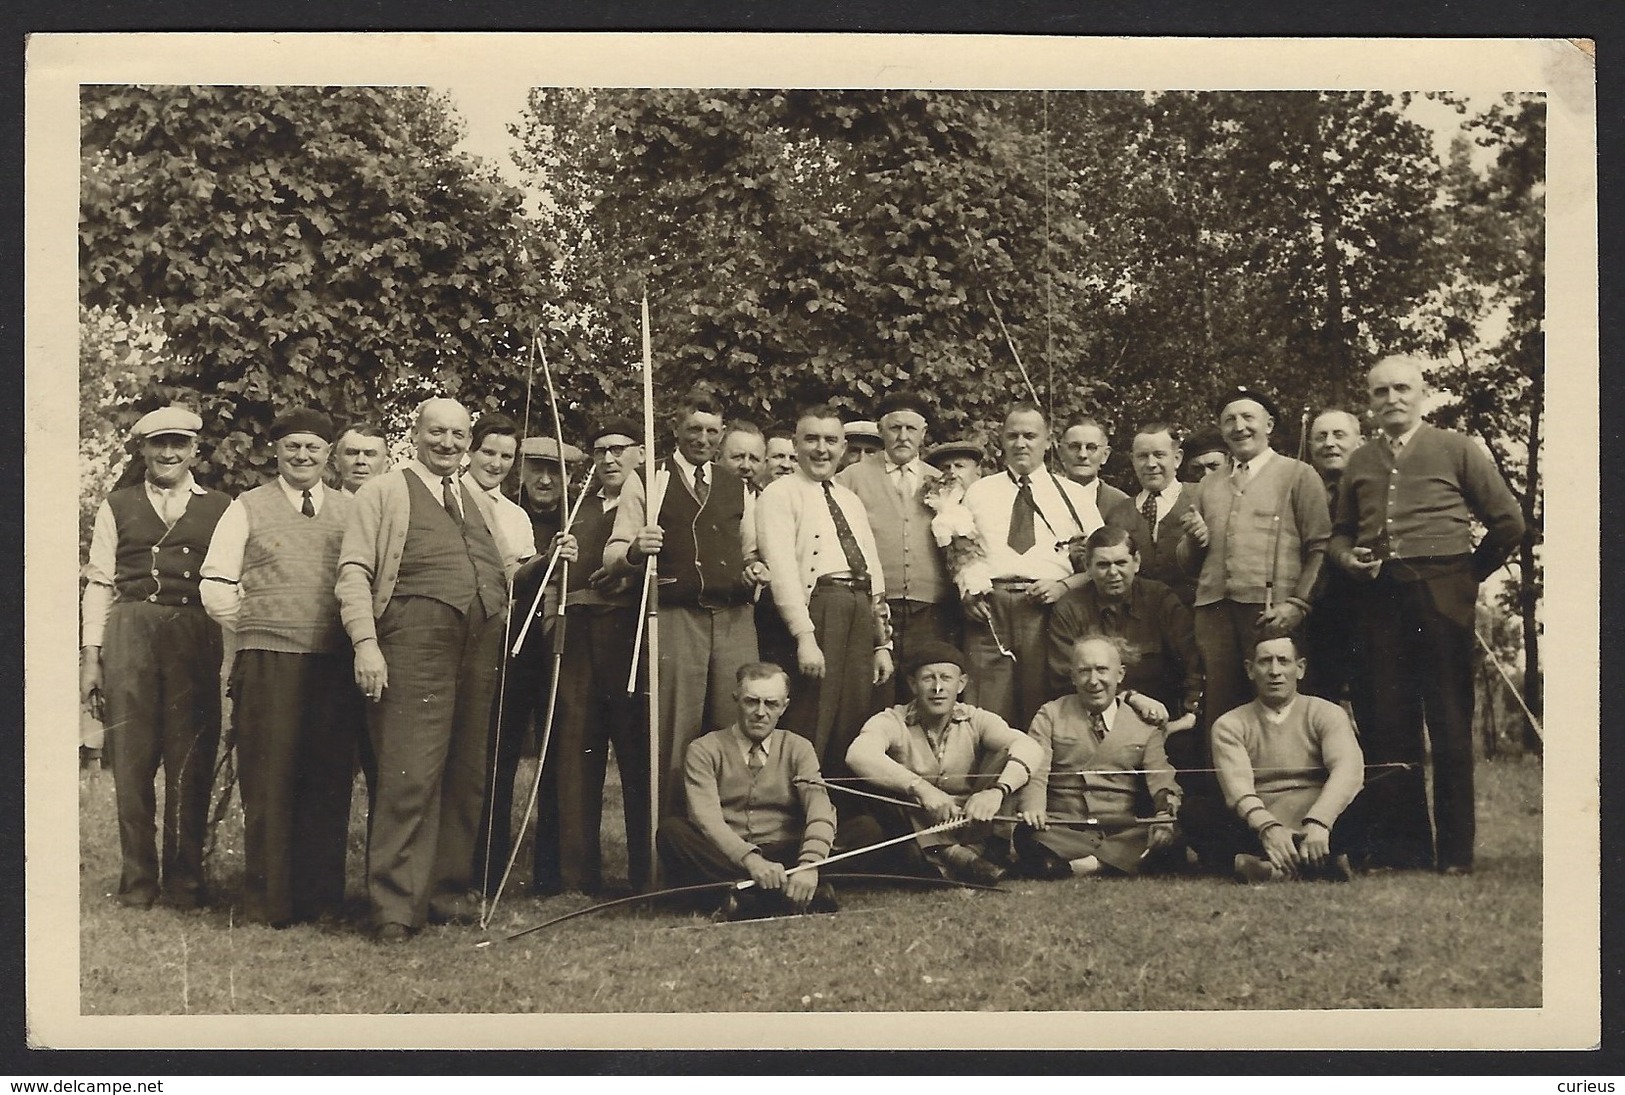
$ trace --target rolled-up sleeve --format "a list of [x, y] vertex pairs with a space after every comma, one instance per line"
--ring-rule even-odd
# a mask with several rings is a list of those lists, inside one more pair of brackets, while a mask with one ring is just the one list
[[114, 578], [116, 570], [117, 526], [109, 504], [104, 500], [98, 508], [94, 519], [91, 543], [84, 574], [87, 583], [82, 598], [81, 646], [100, 648], [103, 644], [107, 618], [114, 599]]

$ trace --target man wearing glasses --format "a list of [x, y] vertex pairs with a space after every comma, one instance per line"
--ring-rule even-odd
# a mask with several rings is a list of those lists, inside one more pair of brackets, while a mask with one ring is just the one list
[[1127, 494], [1102, 480], [1099, 475], [1111, 452], [1104, 430], [1096, 419], [1085, 417], [1074, 422], [1062, 433], [1059, 456], [1066, 477], [1081, 486], [1094, 502], [1104, 522], [1125, 529], [1130, 526], [1124, 522], [1132, 519], [1133, 507]]

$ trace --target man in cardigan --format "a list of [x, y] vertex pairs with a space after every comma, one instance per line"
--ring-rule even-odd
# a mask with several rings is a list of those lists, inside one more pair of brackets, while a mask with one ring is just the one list
[[658, 557], [660, 726], [661, 818], [681, 811], [683, 764], [687, 746], [707, 726], [720, 726], [729, 719], [728, 685], [737, 666], [758, 659], [752, 587], [767, 580], [757, 557], [755, 503], [734, 471], [714, 461], [723, 426], [719, 405], [707, 393], [694, 391], [681, 402], [674, 420], [677, 449], [661, 466], [667, 483], [657, 516], [648, 515], [642, 480], [629, 477], [621, 495], [614, 525], [602, 562], [612, 576], [631, 575], [641, 582], [647, 558]]
[[[1071, 643], [1069, 663], [1074, 692], [1042, 706], [1028, 732], [1045, 754], [1016, 801], [1016, 811], [1023, 824], [1016, 830], [1015, 847], [1029, 877], [1049, 879], [1102, 874], [1137, 874], [1152, 853], [1172, 845], [1181, 792], [1164, 747], [1164, 728], [1141, 719], [1119, 697], [1128, 646], [1124, 640], [1092, 631]], [[1134, 824], [1139, 811], [1149, 806], [1169, 821], [1148, 827]], [[1054, 822], [1100, 820], [1099, 828], [1071, 828]]]
[[833, 481], [845, 443], [840, 421], [834, 409], [820, 404], [801, 411], [796, 424], [797, 474], [773, 482], [763, 493], [755, 510], [763, 559], [771, 573], [773, 600], [796, 647], [796, 669], [786, 724], [812, 741], [824, 772], [844, 775], [846, 747], [872, 708], [873, 688], [888, 681], [892, 672], [891, 639], [885, 617], [886, 580], [864, 506], [852, 491]]
[[742, 891], [728, 890], [717, 918], [736, 919], [795, 910], [835, 912], [838, 906], [832, 885], [819, 881], [818, 865], [828, 856], [835, 838], [836, 815], [823, 785], [815, 751], [805, 739], [776, 726], [788, 703], [788, 677], [782, 667], [753, 661], [737, 668], [734, 695], [737, 716], [730, 725], [702, 736], [688, 745], [685, 756], [686, 814], [663, 819], [657, 837], [661, 858], [673, 883], [680, 885], [751, 878], [757, 885]]
[[[1368, 755], [1374, 763], [1409, 762], [1416, 766], [1374, 782], [1372, 844], [1364, 850], [1368, 865], [1418, 867], [1433, 864], [1450, 875], [1471, 872], [1474, 857], [1473, 718], [1474, 615], [1479, 584], [1502, 563], [1524, 535], [1524, 521], [1517, 502], [1487, 454], [1467, 435], [1426, 425], [1420, 418], [1428, 392], [1419, 361], [1393, 356], [1377, 363], [1368, 374], [1369, 406], [1383, 433], [1353, 453], [1342, 478], [1332, 556], [1361, 585], [1362, 629], [1368, 660], [1369, 717], [1357, 711]], [[1430, 837], [1422, 768], [1424, 722], [1430, 739], [1433, 768], [1433, 832]], [[1487, 529], [1476, 549], [1470, 540], [1473, 519]]]
[[154, 834], [156, 803], [153, 781], [161, 764], [165, 774], [165, 814], [163, 822], [162, 893], [177, 908], [196, 908], [203, 900], [203, 843], [220, 727], [221, 635], [199, 599], [200, 568], [216, 525], [231, 500], [225, 494], [200, 487], [192, 476], [202, 419], [186, 408], [171, 405], [145, 414], [131, 431], [145, 465], [144, 482], [112, 492], [97, 511], [85, 574], [80, 684], [81, 698], [106, 725], [113, 763], [123, 866], [117, 897], [122, 905], [148, 909], [160, 894], [160, 865]]
[[231, 674], [233, 718], [244, 818], [245, 907], [249, 920], [278, 928], [339, 913], [343, 903], [353, 756], [363, 715], [334, 589], [339, 553], [351, 496], [325, 487], [321, 479], [335, 431], [327, 415], [301, 407], [283, 413], [269, 432], [277, 464], [277, 479], [244, 493], [228, 507], [217, 526], [202, 568], [201, 597], [211, 617], [236, 636], [237, 652]]
[[1199, 570], [1195, 601], [1195, 629], [1206, 672], [1207, 723], [1251, 699], [1246, 668], [1253, 635], [1261, 625], [1291, 630], [1299, 626], [1309, 611], [1331, 526], [1324, 485], [1309, 465], [1273, 452], [1268, 443], [1278, 415], [1273, 403], [1262, 393], [1239, 386], [1216, 401], [1219, 426], [1227, 441], [1234, 466], [1228, 474], [1211, 473], [1194, 488], [1193, 507], [1182, 516], [1183, 535], [1177, 550], [1189, 570]]
[[491, 530], [488, 498], [456, 475], [473, 433], [468, 412], [454, 400], [436, 397], [419, 406], [413, 433], [417, 458], [363, 485], [351, 506], [341, 550], [336, 588], [342, 619], [354, 649], [356, 682], [370, 702], [369, 727], [379, 765], [379, 783], [369, 828], [368, 891], [379, 942], [403, 942], [426, 922], [465, 922], [475, 915], [468, 894], [473, 878], [475, 835], [480, 819], [490, 709], [500, 661], [508, 583], [501, 550]]
[[1195, 491], [1176, 477], [1184, 454], [1168, 423], [1151, 421], [1139, 427], [1132, 441], [1133, 465], [1140, 489], [1131, 499], [1123, 527], [1132, 533], [1140, 551], [1140, 576], [1167, 585], [1188, 608], [1194, 603], [1197, 582], [1178, 560], [1177, 549], [1183, 534], [1183, 515], [1190, 510]]
[[1219, 717], [1213, 728], [1213, 755], [1224, 806], [1220, 812], [1207, 800], [1191, 799], [1180, 814], [1189, 839], [1205, 865], [1230, 867], [1239, 882], [1269, 882], [1301, 877], [1349, 881], [1348, 833], [1357, 823], [1350, 808], [1362, 786], [1365, 759], [1345, 712], [1337, 704], [1297, 691], [1306, 666], [1292, 633], [1268, 626], [1258, 632], [1245, 664], [1258, 693], [1256, 699]]
[[1088, 535], [1103, 524], [1096, 506], [1079, 485], [1055, 475], [1045, 465], [1049, 434], [1042, 411], [1032, 404], [1018, 403], [1007, 414], [1001, 432], [1006, 467], [1002, 473], [983, 477], [969, 487], [964, 500], [985, 549], [993, 589], [965, 601], [965, 653], [971, 662], [967, 701], [993, 711], [1013, 726], [1027, 726], [1039, 707], [1050, 698], [1047, 674], [1047, 629], [1051, 606], [1070, 590], [1081, 587], [1088, 579], [1075, 571], [1068, 549], [1070, 543]]
[[1006, 872], [987, 857], [993, 846], [993, 821], [1001, 806], [1024, 785], [1044, 758], [1041, 745], [1010, 726], [997, 714], [960, 701], [968, 683], [966, 655], [948, 644], [936, 643], [920, 647], [905, 670], [914, 693], [910, 703], [888, 707], [868, 719], [846, 752], [849, 769], [889, 794], [909, 796], [918, 806], [907, 813], [882, 807], [873, 813], [887, 829], [917, 830], [958, 818], [969, 818], [974, 824], [921, 837], [910, 844], [936, 872], [949, 879], [988, 885], [996, 884]]
[[[907, 660], [922, 643], [957, 641], [959, 626], [957, 597], [930, 529], [933, 513], [921, 500], [924, 487], [942, 474], [919, 459], [928, 425], [926, 403], [910, 391], [889, 392], [879, 405], [879, 427], [885, 450], [839, 472], [835, 481], [853, 491], [862, 502], [874, 536], [885, 581], [886, 602], [893, 631], [894, 658]], [[909, 697], [907, 682], [895, 676], [890, 686], [875, 689], [879, 706], [906, 702]]]
[[650, 810], [645, 690], [628, 697], [626, 683], [637, 625], [638, 586], [632, 575], [613, 576], [598, 564], [614, 525], [624, 485], [642, 463], [643, 448], [635, 439], [640, 427], [624, 419], [611, 419], [596, 427], [587, 438], [600, 487], [587, 495], [572, 529], [583, 563], [571, 568], [565, 602], [565, 629], [552, 764], [556, 765], [560, 886], [594, 895], [603, 889], [600, 833], [608, 753], [613, 748], [620, 777], [631, 887], [640, 891], [649, 885], [648, 834]]
[[1101, 479], [1099, 474], [1111, 452], [1104, 429], [1095, 418], [1085, 417], [1077, 420], [1061, 434], [1059, 454], [1066, 476], [1084, 488], [1106, 524], [1127, 527], [1126, 523], [1134, 511], [1127, 494]]

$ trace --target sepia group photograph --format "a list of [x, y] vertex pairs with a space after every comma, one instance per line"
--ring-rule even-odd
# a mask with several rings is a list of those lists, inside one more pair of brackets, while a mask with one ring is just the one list
[[962, 34], [373, 33], [35, 34], [26, 77], [26, 1036], [36, 1048], [727, 1049], [1581, 1049], [1600, 1040], [1596, 62], [1585, 39], [1154, 39]]

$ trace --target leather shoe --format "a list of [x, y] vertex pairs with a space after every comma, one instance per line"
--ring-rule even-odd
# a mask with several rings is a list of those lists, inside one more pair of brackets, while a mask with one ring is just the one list
[[1238, 852], [1234, 858], [1233, 865], [1233, 875], [1237, 882], [1248, 884], [1260, 884], [1281, 881], [1286, 878], [1285, 873], [1266, 860], [1256, 856]]
[[833, 885], [826, 881], [820, 883], [806, 908], [809, 913], [835, 913], [839, 911], [839, 906]]
[[389, 922], [378, 927], [374, 936], [375, 942], [387, 945], [406, 943], [413, 934], [412, 929], [408, 925], [396, 922]]
[[964, 845], [946, 845], [931, 849], [927, 857], [942, 877], [948, 880], [995, 887], [1005, 876], [1007, 872]]
[[145, 910], [151, 908], [156, 902], [157, 894], [154, 890], [141, 885], [134, 889], [119, 893], [117, 899], [120, 905], [129, 908]]
[[192, 911], [203, 907], [206, 903], [206, 896], [201, 888], [168, 890], [165, 895], [166, 903], [175, 909], [183, 911]]
[[1442, 876], [1451, 877], [1470, 876], [1473, 872], [1473, 866], [1470, 864], [1452, 864], [1440, 867], [1439, 872]]

